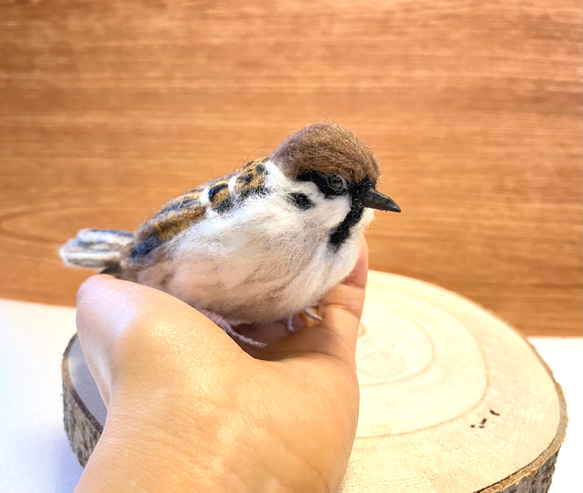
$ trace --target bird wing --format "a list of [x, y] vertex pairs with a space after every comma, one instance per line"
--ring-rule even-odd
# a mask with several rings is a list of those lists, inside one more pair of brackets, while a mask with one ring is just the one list
[[[122, 253], [122, 265], [127, 269], [136, 268], [145, 264], [150, 265], [156, 261], [155, 252], [160, 251], [160, 247], [171, 240], [186, 229], [204, 218], [207, 213], [211, 210], [221, 214], [226, 212], [242, 202], [249, 197], [265, 193], [266, 170], [264, 164], [267, 158], [262, 158], [248, 163], [243, 168], [217, 179], [213, 180], [170, 201], [155, 215], [140, 226], [136, 233], [133, 241], [125, 247]], [[230, 180], [234, 180], [234, 186], [229, 186]]]

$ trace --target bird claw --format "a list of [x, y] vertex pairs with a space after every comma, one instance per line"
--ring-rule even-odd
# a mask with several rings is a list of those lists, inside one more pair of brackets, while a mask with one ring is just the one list
[[225, 319], [221, 316], [213, 312], [205, 310], [198, 310], [202, 313], [213, 322], [222, 329], [222, 330], [233, 338], [238, 340], [244, 343], [255, 347], [264, 348], [266, 347], [266, 343], [260, 342], [253, 339], [245, 336], [241, 334], [234, 330], [231, 324]]
[[308, 308], [305, 308], [303, 311], [304, 314], [308, 317], [319, 322], [320, 322], [324, 319], [322, 317], [317, 314], [313, 312]]
[[[323, 321], [322, 317], [315, 313], [310, 310], [308, 307], [301, 311], [308, 317], [319, 322]], [[294, 316], [291, 316], [287, 318], [286, 327], [287, 331], [292, 334], [294, 334], [295, 330], [293, 326], [293, 322]]]

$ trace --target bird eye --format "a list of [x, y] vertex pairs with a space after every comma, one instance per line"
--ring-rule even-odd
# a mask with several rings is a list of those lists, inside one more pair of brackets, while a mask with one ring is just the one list
[[347, 189], [347, 183], [345, 179], [341, 176], [337, 174], [329, 177], [328, 182], [329, 185], [334, 191], [341, 192]]

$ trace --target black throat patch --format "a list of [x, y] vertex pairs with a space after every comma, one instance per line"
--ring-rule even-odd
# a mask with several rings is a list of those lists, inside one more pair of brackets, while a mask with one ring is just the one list
[[329, 238], [329, 243], [336, 252], [350, 235], [352, 227], [358, 223], [361, 219], [365, 208], [362, 202], [353, 199], [351, 209], [344, 219], [336, 228], [331, 231]]

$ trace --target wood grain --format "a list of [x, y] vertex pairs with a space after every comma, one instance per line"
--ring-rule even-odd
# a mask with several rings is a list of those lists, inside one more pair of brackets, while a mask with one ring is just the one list
[[150, 0], [119, 2], [35, 0], [0, 3], [0, 270], [0, 297], [73, 305], [77, 286], [89, 273], [64, 268], [56, 254], [58, 247], [82, 226], [132, 228], [171, 197], [269, 151], [285, 134], [315, 120], [330, 119], [348, 126], [367, 141], [380, 159], [384, 177], [380, 187], [403, 208], [403, 215], [380, 215], [368, 234], [372, 268], [411, 276], [437, 283], [483, 304], [528, 334], [580, 335], [582, 324], [582, 175], [581, 4], [572, 0], [527, 2], [520, 0], [403, 2], [396, 0], [266, 2], [172, 2]]

